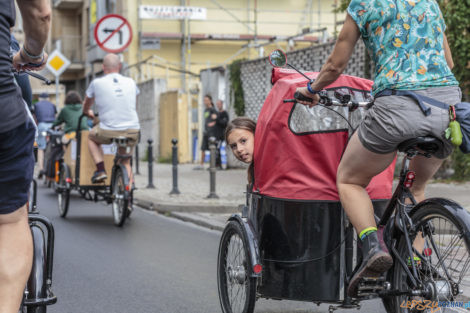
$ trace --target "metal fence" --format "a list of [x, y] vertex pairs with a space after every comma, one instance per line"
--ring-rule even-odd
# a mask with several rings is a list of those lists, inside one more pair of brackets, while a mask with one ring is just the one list
[[[245, 115], [256, 120], [263, 104], [272, 86], [270, 81], [272, 68], [267, 57], [259, 59], [243, 62], [241, 66], [241, 77], [244, 94], [245, 106]], [[303, 71], [320, 71], [321, 67], [326, 61], [333, 49], [335, 42], [331, 42], [313, 47], [298, 50], [287, 53], [287, 60], [293, 66]], [[366, 64], [366, 50], [362, 41], [359, 41], [344, 72], [346, 74], [361, 77], [371, 77], [366, 73], [368, 68]]]

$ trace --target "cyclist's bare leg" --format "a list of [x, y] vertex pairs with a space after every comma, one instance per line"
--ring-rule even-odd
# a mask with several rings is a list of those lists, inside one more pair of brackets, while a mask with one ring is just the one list
[[17, 313], [21, 302], [25, 286], [31, 270], [33, 253], [31, 231], [29, 227], [26, 205], [10, 214], [0, 215], [0, 312], [5, 313]]
[[[130, 158], [126, 158], [121, 161], [122, 163], [126, 168], [129, 180], [129, 184], [131, 187], [133, 182], [134, 182], [133, 178], [133, 174], [131, 165], [131, 161]], [[129, 154], [126, 152], [126, 148], [119, 148], [119, 154], [124, 155]], [[130, 155], [132, 155], [133, 151], [131, 147], [131, 150]]]
[[[443, 163], [444, 159], [439, 159], [434, 157], [430, 158], [423, 157], [418, 155], [411, 160], [410, 165], [410, 169], [416, 173], [416, 177], [412, 187], [410, 189], [415, 199], [419, 203], [425, 199], [425, 188], [427, 183], [434, 175]], [[419, 232], [414, 241], [413, 245], [416, 250], [420, 252], [424, 249], [424, 239]]]
[[44, 150], [40, 149], [38, 149], [37, 152], [37, 160], [38, 170], [40, 171], [44, 170]]
[[102, 149], [100, 144], [95, 142], [92, 138], [89, 137], [88, 140], [88, 147], [92, 156], [93, 160], [94, 160], [95, 164], [102, 162], [103, 162], [104, 158]]
[[378, 154], [370, 151], [365, 148], [360, 141], [356, 131], [348, 144], [338, 168], [337, 177], [337, 186], [341, 202], [350, 221], [355, 228], [358, 235], [363, 229], [376, 226], [373, 209], [372, 202], [365, 188], [366, 188], [372, 178], [387, 168], [395, 158], [396, 152], [385, 154]]

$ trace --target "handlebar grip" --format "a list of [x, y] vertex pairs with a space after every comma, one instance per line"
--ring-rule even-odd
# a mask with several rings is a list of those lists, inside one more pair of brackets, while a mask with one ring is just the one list
[[297, 100], [309, 102], [310, 102], [314, 101], [312, 99], [305, 96], [301, 93], [297, 91], [294, 94], [294, 98]]

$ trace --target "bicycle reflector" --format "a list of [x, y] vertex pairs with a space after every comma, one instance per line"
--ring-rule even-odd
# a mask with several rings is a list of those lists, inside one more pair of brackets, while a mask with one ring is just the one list
[[416, 177], [415, 172], [411, 171], [408, 171], [406, 174], [404, 184], [403, 182], [403, 186], [407, 188], [411, 188], [413, 184], [415, 177]]
[[68, 183], [72, 183], [72, 179], [70, 178], [66, 178], [66, 182]]
[[130, 191], [130, 185], [126, 185], [125, 187], [126, 191]]
[[261, 273], [262, 269], [262, 265], [258, 264], [257, 264], [253, 266], [253, 271], [256, 275], [257, 274]]
[[431, 256], [432, 254], [432, 250], [431, 248], [428, 248], [424, 249], [424, 255], [427, 256]]

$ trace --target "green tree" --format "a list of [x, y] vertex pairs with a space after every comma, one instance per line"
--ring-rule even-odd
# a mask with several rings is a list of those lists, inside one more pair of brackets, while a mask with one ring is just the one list
[[243, 116], [245, 112], [245, 107], [243, 91], [242, 83], [241, 78], [241, 65], [244, 59], [239, 59], [231, 63], [228, 67], [229, 71], [230, 87], [230, 93], [235, 112], [237, 116]]

